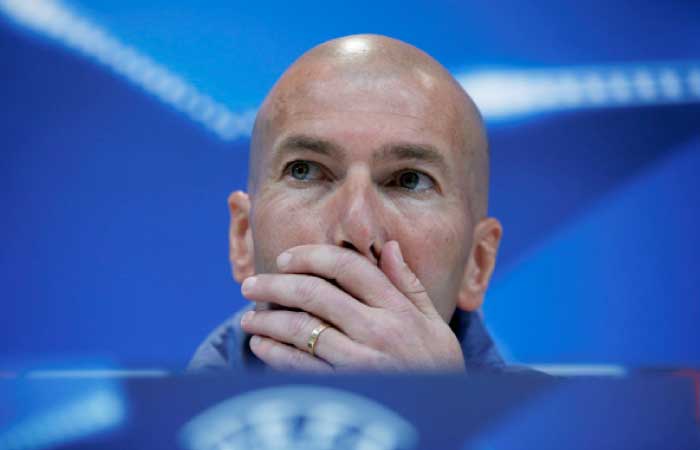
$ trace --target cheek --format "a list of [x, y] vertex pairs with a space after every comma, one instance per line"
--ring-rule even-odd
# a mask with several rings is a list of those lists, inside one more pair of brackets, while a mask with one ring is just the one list
[[397, 233], [397, 239], [401, 245], [407, 262], [421, 281], [435, 305], [437, 310], [447, 319], [451, 314], [457, 299], [468, 257], [471, 240], [464, 220], [458, 220], [458, 216], [454, 216], [447, 214], [438, 214], [434, 213], [412, 218], [415, 226], [405, 228]]
[[254, 203], [252, 211], [252, 217], [251, 227], [253, 236], [256, 273], [266, 273], [276, 272], [276, 259], [279, 254], [288, 249], [298, 245], [323, 242], [325, 226], [318, 219], [319, 215], [308, 209], [308, 205], [300, 204], [287, 196], [275, 195], [269, 195]]

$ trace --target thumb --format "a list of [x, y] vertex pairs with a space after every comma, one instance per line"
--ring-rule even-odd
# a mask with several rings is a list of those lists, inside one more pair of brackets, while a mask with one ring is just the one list
[[399, 245], [397, 241], [389, 241], [384, 246], [381, 252], [380, 263], [380, 268], [396, 288], [405, 296], [424, 314], [430, 317], [438, 315], [431, 300], [421, 282], [405, 262]]

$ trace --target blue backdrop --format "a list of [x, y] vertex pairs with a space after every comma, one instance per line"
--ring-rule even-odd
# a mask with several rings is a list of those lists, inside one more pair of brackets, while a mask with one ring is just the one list
[[227, 257], [227, 193], [245, 186], [251, 114], [284, 68], [306, 49], [331, 37], [360, 32], [376, 32], [404, 39], [431, 53], [455, 74], [474, 95], [488, 122], [492, 149], [491, 213], [502, 220], [506, 231], [495, 278], [484, 308], [486, 321], [511, 360], [528, 363], [619, 363], [635, 365], [700, 364], [700, 239], [697, 232], [700, 202], [700, 8], [696, 1], [574, 2], [565, 7], [559, 1], [363, 2], [333, 6], [321, 1], [272, 3], [213, 1], [49, 1], [0, 0], [0, 211], [0, 285], [0, 364], [6, 367], [29, 359], [108, 358], [120, 364], [182, 366], [207, 332], [244, 303], [230, 275]]

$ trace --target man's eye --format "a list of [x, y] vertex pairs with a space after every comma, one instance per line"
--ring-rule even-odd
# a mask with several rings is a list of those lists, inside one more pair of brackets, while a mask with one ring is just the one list
[[397, 175], [392, 184], [394, 184], [399, 187], [413, 191], [425, 191], [434, 187], [434, 183], [430, 177], [423, 173], [415, 171], [403, 171]]
[[294, 161], [287, 166], [286, 172], [295, 179], [301, 181], [312, 181], [320, 179], [322, 176], [322, 172], [320, 168], [317, 164], [307, 161]]

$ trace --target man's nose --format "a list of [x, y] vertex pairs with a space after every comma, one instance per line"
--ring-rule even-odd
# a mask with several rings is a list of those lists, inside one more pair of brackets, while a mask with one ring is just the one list
[[377, 265], [381, 250], [387, 238], [380, 196], [374, 183], [369, 174], [362, 171], [357, 171], [349, 174], [333, 194], [331, 206], [331, 212], [336, 218], [331, 229], [332, 234], [330, 238], [334, 244], [357, 251]]

